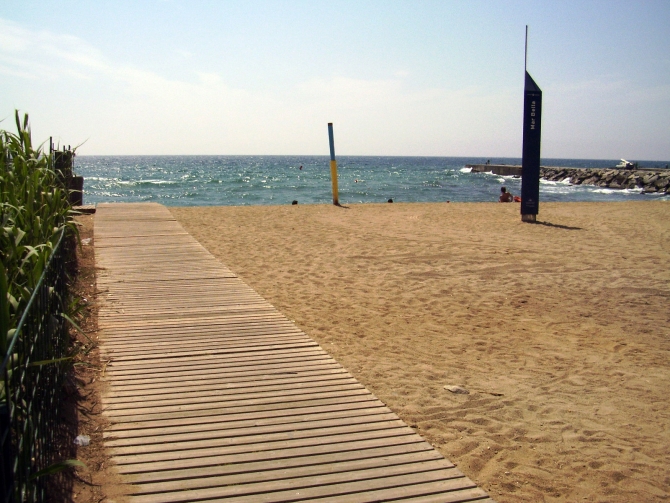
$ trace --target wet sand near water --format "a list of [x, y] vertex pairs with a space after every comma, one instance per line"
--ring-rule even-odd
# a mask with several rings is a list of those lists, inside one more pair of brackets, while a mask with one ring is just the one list
[[[326, 205], [171, 208], [172, 213], [198, 241], [316, 341], [374, 393], [499, 502], [596, 502], [669, 501], [670, 495], [670, 201], [618, 203], [541, 203], [538, 225], [521, 223], [518, 204], [476, 203], [350, 205], [347, 209]], [[453, 393], [444, 386], [461, 386], [470, 393]]]

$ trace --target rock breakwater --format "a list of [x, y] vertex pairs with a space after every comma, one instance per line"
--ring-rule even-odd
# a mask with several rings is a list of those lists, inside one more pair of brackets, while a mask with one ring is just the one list
[[552, 181], [560, 181], [569, 180], [570, 184], [579, 185], [583, 184], [600, 186], [615, 189], [640, 189], [645, 193], [659, 193], [670, 194], [670, 170], [618, 169], [568, 168], [555, 167], [541, 167], [540, 176], [544, 179]]

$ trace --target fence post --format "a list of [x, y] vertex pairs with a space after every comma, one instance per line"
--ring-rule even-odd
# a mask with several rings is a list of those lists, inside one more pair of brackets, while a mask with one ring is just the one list
[[79, 206], [83, 205], [83, 186], [84, 180], [82, 176], [75, 176], [73, 169], [75, 153], [64, 147], [64, 151], [54, 151], [54, 168], [61, 178], [65, 187], [68, 191], [70, 204], [73, 206]]

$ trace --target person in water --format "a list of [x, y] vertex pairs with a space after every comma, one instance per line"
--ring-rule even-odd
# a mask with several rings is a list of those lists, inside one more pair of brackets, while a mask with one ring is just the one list
[[507, 191], [506, 187], [502, 186], [504, 187], [501, 187], [501, 194], [499, 198], [499, 202], [513, 202], [514, 199], [512, 194], [511, 193]]

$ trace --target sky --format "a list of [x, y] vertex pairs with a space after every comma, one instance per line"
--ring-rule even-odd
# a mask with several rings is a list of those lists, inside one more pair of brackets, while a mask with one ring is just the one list
[[43, 142], [52, 135], [56, 144], [78, 146], [78, 155], [188, 155], [329, 155], [327, 124], [333, 122], [337, 155], [372, 155], [521, 157], [525, 26], [529, 25], [528, 70], [543, 92], [542, 158], [670, 160], [670, 1], [476, 1], [364, 1], [267, 1], [135, 0], [60, 1], [0, 0], [0, 128], [14, 131], [14, 110], [29, 114], [34, 141]]

